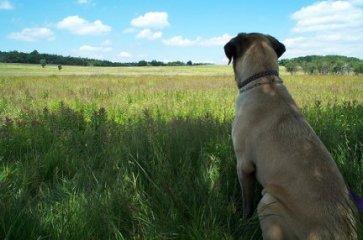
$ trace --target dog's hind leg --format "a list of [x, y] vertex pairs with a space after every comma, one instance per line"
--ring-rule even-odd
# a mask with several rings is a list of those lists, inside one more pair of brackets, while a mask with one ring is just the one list
[[259, 203], [257, 210], [260, 222], [260, 226], [262, 231], [263, 239], [266, 240], [295, 240], [299, 239], [292, 231], [291, 227], [288, 226], [287, 221], [285, 217], [283, 206], [272, 196], [268, 193], [265, 193], [263, 197]]

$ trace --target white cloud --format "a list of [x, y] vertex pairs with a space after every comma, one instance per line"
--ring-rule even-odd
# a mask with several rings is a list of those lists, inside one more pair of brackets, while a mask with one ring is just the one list
[[204, 39], [202, 39], [201, 43], [200, 41], [200, 45], [205, 46], [221, 46], [227, 43], [232, 37], [231, 35], [224, 33], [226, 34], [224, 34], [220, 36]]
[[158, 39], [162, 37], [162, 32], [160, 31], [153, 31], [149, 29], [144, 29], [140, 31], [136, 36], [138, 38], [142, 38], [150, 40], [153, 40]]
[[321, 1], [323, 2], [318, 2], [303, 8], [299, 10], [292, 15], [292, 18], [297, 21], [296, 25], [292, 31], [299, 32], [305, 32], [333, 30], [359, 27], [363, 27], [363, 10], [358, 7], [354, 5], [354, 2], [348, 1]]
[[3, 10], [9, 10], [14, 9], [14, 7], [11, 2], [7, 0], [2, 0], [4, 1], [0, 1], [0, 9]]
[[112, 51], [112, 47], [108, 46], [102, 46], [104, 45], [98, 46], [84, 45], [79, 48], [79, 51], [83, 52], [102, 53], [103, 53]]
[[74, 34], [79, 35], [98, 35], [104, 33], [110, 32], [111, 31], [111, 27], [102, 23], [102, 21], [98, 20], [91, 22], [78, 16], [69, 16], [57, 23], [57, 28], [67, 30]]
[[80, 49], [75, 50], [74, 53], [79, 56], [91, 58], [100, 59], [105, 59], [113, 49], [110, 45], [101, 43], [99, 46], [87, 45], [87, 44], [80, 47], [78, 48]]
[[125, 51], [121, 51], [123, 52], [120, 52], [118, 56], [121, 58], [130, 58], [131, 56], [131, 54]]
[[54, 38], [54, 34], [50, 29], [43, 27], [39, 27], [41, 28], [24, 28], [22, 31], [18, 32], [9, 33], [8, 38], [21, 41], [30, 41], [28, 42], [44, 39], [49, 40], [53, 40]]
[[283, 41], [287, 48], [286, 57], [292, 57], [310, 55], [319, 55], [336, 54], [352, 56], [363, 56], [362, 45], [363, 40], [363, 36], [358, 36], [350, 37], [344, 34], [333, 34], [329, 35], [325, 34], [317, 34], [312, 36], [302, 37], [301, 36], [297, 37], [288, 38]]
[[200, 39], [201, 38], [197, 38], [193, 40], [186, 38], [183, 37], [179, 35], [180, 36], [175, 36], [168, 39], [164, 39], [163, 42], [165, 45], [172, 46], [180, 46], [184, 47], [196, 45], [196, 44]]
[[363, 55], [363, 17], [362, 0], [336, 1], [326, 0], [317, 2], [302, 8], [292, 14], [292, 18], [296, 23], [292, 30], [293, 35], [283, 41], [287, 47], [286, 56], [291, 57], [314, 54], [324, 55], [329, 54], [339, 54], [362, 57]]
[[363, 0], [351, 0], [351, 2], [355, 5], [359, 6], [363, 6]]
[[189, 46], [199, 46], [206, 47], [221, 46], [228, 42], [228, 41], [233, 37], [228, 34], [223, 34], [223, 35], [215, 37], [208, 38], [198, 37], [194, 39], [191, 39], [185, 38], [181, 36], [176, 36], [168, 39], [164, 39], [163, 42], [165, 45], [172, 46], [188, 47]]
[[165, 12], [148, 12], [143, 15], [136, 18], [132, 19], [131, 24], [133, 27], [144, 28], [152, 28], [161, 29], [170, 25], [168, 21], [168, 14]]

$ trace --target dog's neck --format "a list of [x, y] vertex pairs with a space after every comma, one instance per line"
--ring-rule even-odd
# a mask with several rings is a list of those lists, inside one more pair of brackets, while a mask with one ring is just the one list
[[234, 64], [233, 62], [234, 68], [235, 78], [237, 85], [253, 75], [263, 72], [273, 70], [278, 72], [279, 68], [278, 69], [277, 57], [274, 51], [271, 47], [267, 47], [263, 45], [255, 45], [250, 47], [242, 57], [235, 59]]

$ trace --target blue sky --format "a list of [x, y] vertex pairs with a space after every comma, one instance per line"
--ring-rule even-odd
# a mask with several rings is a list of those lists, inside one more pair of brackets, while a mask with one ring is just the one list
[[161, 0], [111, 0], [107, 1], [95, 0], [66, 0], [58, 1], [32, 0], [0, 0], [0, 51], [16, 50], [29, 52], [35, 49], [41, 52], [106, 59], [123, 62], [155, 59], [165, 61], [179, 60], [201, 62], [225, 63], [223, 45], [239, 32], [261, 32], [271, 34], [286, 44], [287, 50], [285, 57], [292, 57], [313, 54], [340, 54], [363, 58], [363, 0], [331, 1], [314, 1], [310, 0], [290, 1], [283, 0], [265, 1], [260, 0], [252, 1], [197, 1], [185, 0], [181, 1]]

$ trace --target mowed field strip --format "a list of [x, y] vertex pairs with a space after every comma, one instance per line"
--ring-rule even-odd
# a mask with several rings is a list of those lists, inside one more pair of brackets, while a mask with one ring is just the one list
[[[236, 163], [230, 136], [234, 112], [234, 102], [237, 92], [231, 66], [136, 67], [86, 67], [64, 66], [60, 72], [56, 66], [48, 66], [17, 64], [0, 64], [0, 239], [261, 239], [257, 216], [247, 222], [243, 221], [241, 209], [242, 199], [235, 168]], [[290, 75], [281, 68], [281, 77], [307, 119], [334, 157], [346, 181], [355, 193], [363, 195], [363, 75]], [[256, 189], [256, 203], [260, 198], [260, 189]], [[361, 234], [363, 228], [359, 225], [358, 230]]]
[[232, 75], [231, 68], [221, 65], [204, 65], [188, 67], [184, 66], [173, 66], [167, 67], [163, 66], [159, 67], [105, 67], [73, 66], [63, 66], [62, 70], [59, 72], [57, 65], [47, 65], [44, 69], [40, 65], [24, 64], [8, 64], [0, 63], [0, 75], [5, 76], [5, 75], [12, 76], [39, 76], [60, 75], [104, 75], [102, 74], [111, 75]]
[[[123, 114], [128, 113], [142, 112], [144, 108], [154, 109], [178, 116], [193, 110], [194, 114], [198, 112], [202, 114], [206, 112], [215, 113], [228, 112], [230, 118], [233, 113], [234, 99], [237, 93], [231, 66], [155, 67], [86, 67], [66, 66], [60, 71], [54, 66], [41, 67], [37, 65], [13, 64], [0, 64], [0, 89], [3, 100], [3, 109], [1, 113], [3, 117], [7, 114], [13, 115], [24, 107], [31, 109], [41, 109], [56, 104], [61, 101], [75, 107], [87, 106], [95, 109], [101, 107], [123, 110]], [[326, 104], [345, 102], [363, 102], [363, 76], [331, 75], [290, 75], [281, 68], [281, 77], [296, 101], [302, 107], [318, 103]]]

